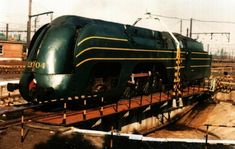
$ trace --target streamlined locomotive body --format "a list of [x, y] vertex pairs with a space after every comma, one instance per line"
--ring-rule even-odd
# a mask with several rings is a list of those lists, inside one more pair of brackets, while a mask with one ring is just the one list
[[[21, 94], [26, 100], [31, 101], [35, 99], [44, 100], [88, 95], [92, 95], [112, 97], [119, 97], [129, 98], [131, 96], [131, 90], [135, 89], [140, 94], [147, 94], [152, 91], [156, 91], [160, 82], [163, 84], [173, 84], [176, 56], [176, 45], [169, 33], [152, 30], [133, 26], [93, 19], [91, 19], [75, 16], [62, 16], [47, 24], [40, 28], [35, 34], [30, 44], [26, 68], [22, 75], [19, 85], [19, 89]], [[175, 34], [181, 45], [181, 57], [182, 61], [180, 71], [182, 80], [190, 82], [208, 77], [210, 73], [211, 57], [208, 53], [203, 51], [202, 44], [190, 38]]]

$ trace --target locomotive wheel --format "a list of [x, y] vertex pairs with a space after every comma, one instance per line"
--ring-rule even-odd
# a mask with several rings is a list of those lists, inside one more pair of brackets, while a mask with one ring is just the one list
[[157, 91], [162, 87], [160, 76], [158, 72], [155, 72], [152, 77], [152, 82], [151, 87], [153, 92]]
[[155, 74], [152, 79], [152, 87], [153, 89], [157, 89], [158, 83], [158, 78]]
[[92, 91], [95, 93], [96, 93], [100, 92], [105, 91], [106, 88], [105, 85], [101, 84], [98, 84], [94, 87], [96, 88]]
[[144, 84], [143, 88], [143, 92], [145, 95], [149, 95], [151, 91], [150, 82], [148, 81]]
[[130, 99], [133, 95], [133, 89], [129, 86], [127, 86], [124, 91], [123, 96], [125, 98]]

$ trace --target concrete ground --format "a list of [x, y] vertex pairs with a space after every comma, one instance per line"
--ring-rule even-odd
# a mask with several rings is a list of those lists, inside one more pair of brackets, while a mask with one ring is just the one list
[[[216, 126], [214, 126], [209, 127], [209, 139], [218, 139], [235, 140], [235, 110], [235, 106], [233, 102], [235, 102], [235, 91], [232, 92], [228, 93], [217, 93], [214, 97], [215, 103], [209, 103], [207, 102], [200, 104], [200, 107], [198, 107], [189, 113], [188, 114], [173, 125], [169, 126], [164, 129], [155, 132], [148, 135], [148, 136], [153, 137], [158, 137], [183, 138], [192, 138], [205, 139], [206, 129], [205, 123], [206, 124], [216, 125]], [[227, 127], [217, 127], [217, 126], [218, 125], [233, 126], [234, 126], [233, 128]]]

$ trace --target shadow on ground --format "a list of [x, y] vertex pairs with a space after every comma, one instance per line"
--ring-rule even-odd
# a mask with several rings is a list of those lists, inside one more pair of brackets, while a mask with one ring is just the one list
[[52, 148], [61, 149], [77, 149], [75, 148], [84, 149], [96, 149], [97, 147], [93, 145], [92, 145], [90, 141], [85, 139], [81, 134], [75, 134], [75, 133], [68, 136], [69, 135], [62, 135], [56, 134], [51, 137], [47, 142], [36, 144], [34, 148], [37, 149], [54, 149]]
[[[36, 144], [34, 148], [37, 149], [54, 149], [52, 148], [61, 149], [98, 149], [102, 148], [107, 149], [111, 148], [114, 149], [154, 149], [152, 148], [170, 149], [204, 149], [206, 144], [190, 143], [164, 142], [152, 142], [137, 140], [131, 140], [126, 137], [116, 136], [89, 136], [89, 137], [82, 135], [78, 133], [74, 133], [70, 135], [61, 135], [57, 134], [51, 137], [47, 142]], [[225, 146], [221, 144], [217, 145], [208, 145], [207, 148], [210, 149], [231, 149], [234, 147]]]

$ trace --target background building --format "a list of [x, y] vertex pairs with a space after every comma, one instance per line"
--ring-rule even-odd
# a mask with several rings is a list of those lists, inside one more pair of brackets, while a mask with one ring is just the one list
[[8, 41], [0, 40], [0, 61], [9, 61], [14, 60], [21, 61], [25, 59], [26, 57], [26, 43], [21, 41]]

